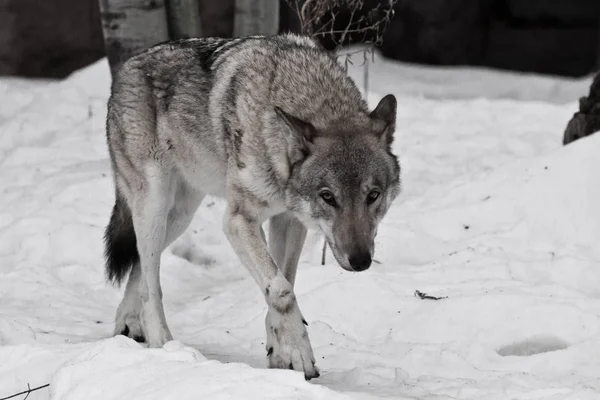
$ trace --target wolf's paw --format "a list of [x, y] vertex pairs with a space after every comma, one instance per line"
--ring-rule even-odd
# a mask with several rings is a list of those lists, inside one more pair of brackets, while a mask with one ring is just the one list
[[142, 310], [140, 314], [140, 320], [145, 334], [146, 342], [150, 348], [161, 348], [166, 343], [174, 339], [167, 325], [161, 306], [148, 302], [142, 305]]
[[271, 310], [268, 313], [266, 319], [267, 341], [267, 353], [270, 368], [289, 369], [303, 372], [306, 380], [320, 377], [319, 369], [316, 367], [312, 349], [304, 321], [297, 305], [290, 312], [282, 314]]
[[119, 316], [117, 317], [115, 325], [114, 335], [123, 335], [131, 338], [140, 343], [145, 342], [145, 338], [142, 329], [141, 323], [139, 319], [139, 315], [130, 314], [121, 317]]
[[119, 306], [116, 313], [114, 335], [123, 335], [131, 338], [138, 342], [145, 342], [143, 327], [140, 317], [141, 305], [141, 298], [134, 293], [126, 293], [126, 294]]
[[166, 329], [161, 329], [157, 332], [153, 332], [153, 334], [148, 334], [146, 342], [147, 342], [149, 348], [163, 348], [164, 344], [174, 339], [167, 327]]

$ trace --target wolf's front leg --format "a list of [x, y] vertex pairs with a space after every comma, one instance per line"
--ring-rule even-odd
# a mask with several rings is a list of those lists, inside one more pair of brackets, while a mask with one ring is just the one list
[[288, 368], [304, 372], [305, 378], [309, 379], [320, 376], [316, 366], [307, 331], [291, 284], [277, 266], [268, 251], [266, 242], [261, 234], [259, 211], [253, 204], [248, 204], [248, 199], [234, 195], [229, 197], [229, 203], [224, 222], [224, 231], [234, 250], [260, 287], [264, 295], [269, 309], [267, 320], [267, 338], [269, 343], [273, 343], [272, 350], [269, 351], [270, 367], [275, 368]]
[[[294, 217], [288, 213], [283, 213], [270, 218], [269, 245], [269, 250], [279, 268], [291, 285], [294, 285], [298, 263], [307, 234], [306, 228]], [[288, 323], [279, 314], [268, 312], [266, 318], [267, 341], [266, 346], [270, 367], [288, 368], [289, 364], [285, 365], [285, 360], [292, 358], [292, 366], [294, 362], [294, 354], [288, 354], [294, 347], [285, 341], [291, 338], [300, 343], [303, 335], [307, 335], [304, 319], [302, 317], [303, 325], [296, 325]], [[287, 327], [293, 327], [293, 331], [286, 335], [281, 335], [282, 329], [291, 329]], [[292, 321], [297, 321], [298, 317], [294, 317]], [[301, 312], [296, 308], [294, 312]]]

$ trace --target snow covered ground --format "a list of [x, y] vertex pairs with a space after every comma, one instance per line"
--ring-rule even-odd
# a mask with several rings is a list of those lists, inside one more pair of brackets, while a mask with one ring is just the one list
[[[105, 102], [108, 96], [109, 72], [104, 60], [59, 83], [0, 78], [0, 397], [50, 382], [50, 387], [31, 394], [29, 400], [50, 399], [382, 399], [600, 399], [600, 187], [600, 135], [561, 147], [562, 133], [576, 106], [576, 99], [587, 92], [590, 79], [571, 80], [470, 69], [421, 68], [377, 59], [370, 67], [371, 104], [390, 91], [399, 98], [396, 150], [402, 162], [404, 191], [379, 228], [376, 257], [381, 263], [362, 273], [344, 272], [329, 255], [326, 266], [320, 265], [321, 238], [311, 234], [301, 261], [296, 290], [322, 375], [308, 383], [299, 372], [265, 369], [264, 326], [265, 304], [260, 292], [221, 234], [222, 200], [206, 199], [189, 230], [162, 255], [166, 315], [176, 340], [159, 349], [149, 350], [124, 337], [111, 338], [114, 314], [122, 292], [104, 283], [101, 237], [114, 199], [104, 137]], [[415, 298], [415, 290], [448, 298], [437, 301]], [[362, 86], [362, 71], [357, 62], [350, 72]]]

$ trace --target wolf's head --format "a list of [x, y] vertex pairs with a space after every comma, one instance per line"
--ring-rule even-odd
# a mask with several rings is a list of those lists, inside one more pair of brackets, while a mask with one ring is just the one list
[[290, 175], [286, 189], [286, 205], [307, 225], [318, 226], [323, 233], [338, 263], [345, 269], [351, 271], [363, 271], [370, 267], [374, 251], [374, 241], [379, 223], [400, 191], [400, 169], [397, 158], [391, 151], [396, 119], [396, 98], [387, 94], [373, 111], [355, 119], [337, 122], [335, 127], [322, 132], [310, 124], [278, 108], [275, 109], [288, 143], [288, 154], [290, 162]]

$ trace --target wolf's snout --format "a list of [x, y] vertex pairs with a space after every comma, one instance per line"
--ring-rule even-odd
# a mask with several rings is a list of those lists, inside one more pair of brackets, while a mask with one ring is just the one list
[[369, 268], [372, 262], [372, 256], [367, 252], [362, 252], [364, 253], [359, 253], [351, 255], [348, 260], [353, 270], [358, 272], [363, 271]]

